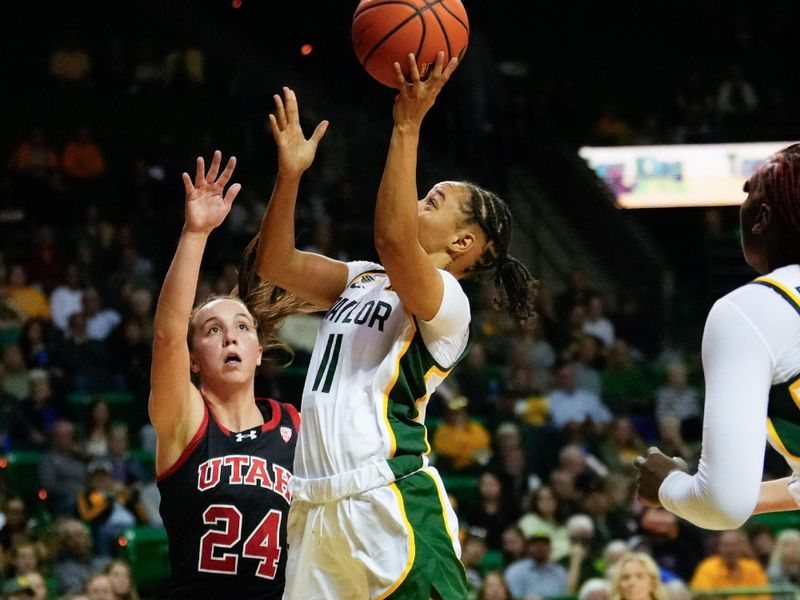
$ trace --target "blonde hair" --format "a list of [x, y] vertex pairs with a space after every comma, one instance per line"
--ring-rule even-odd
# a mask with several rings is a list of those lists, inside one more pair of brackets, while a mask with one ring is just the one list
[[622, 596], [620, 586], [623, 568], [629, 562], [639, 562], [650, 576], [652, 581], [651, 600], [669, 600], [669, 595], [661, 580], [660, 571], [658, 566], [654, 559], [647, 554], [642, 552], [632, 552], [620, 558], [613, 568], [612, 577], [612, 581], [611, 600], [622, 600]]
[[782, 564], [784, 551], [787, 544], [793, 542], [800, 544], [800, 532], [796, 529], [785, 529], [779, 533], [775, 541], [775, 544], [769, 559], [768, 569], [782, 569]]

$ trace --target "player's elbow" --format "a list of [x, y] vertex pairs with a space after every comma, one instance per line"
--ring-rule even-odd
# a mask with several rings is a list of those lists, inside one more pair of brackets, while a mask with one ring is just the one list
[[385, 266], [386, 262], [401, 257], [404, 251], [408, 246], [408, 241], [392, 232], [387, 232], [381, 233], [376, 230], [374, 238], [375, 245], [375, 249], [379, 256], [382, 264]]
[[755, 495], [740, 490], [736, 493], [717, 494], [712, 500], [709, 510], [705, 510], [700, 520], [697, 524], [704, 528], [715, 530], [731, 530], [740, 528], [750, 518], [756, 505], [758, 497], [757, 490]]

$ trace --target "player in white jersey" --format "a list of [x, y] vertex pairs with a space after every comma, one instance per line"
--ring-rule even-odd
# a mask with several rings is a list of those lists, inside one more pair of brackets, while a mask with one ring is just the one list
[[[704, 331], [702, 353], [706, 390], [702, 451], [697, 474], [689, 476], [678, 462], [653, 449], [634, 461], [639, 470], [639, 496], [646, 505], [663, 507], [703, 528], [714, 529], [738, 529], [752, 514], [800, 509], [800, 144], [794, 144], [767, 159], [745, 185], [746, 199], [740, 209], [743, 251], [746, 262], [762, 276], [719, 299], [709, 313]], [[766, 440], [786, 458], [792, 476], [761, 483]]]
[[415, 182], [420, 124], [458, 62], [446, 64], [441, 53], [427, 81], [421, 82], [412, 56], [411, 82], [398, 80], [399, 93], [394, 106], [394, 128], [376, 205], [375, 242], [382, 264], [362, 262], [345, 263], [295, 249], [294, 210], [300, 176], [310, 166], [328, 123], [322, 122], [307, 141], [299, 126], [297, 102], [292, 91], [284, 87], [284, 97], [276, 96], [276, 114], [269, 117], [278, 149], [279, 168], [274, 191], [262, 224], [256, 265], [260, 275], [326, 311], [314, 348], [303, 394], [301, 430], [296, 455], [288, 538], [289, 546], [287, 599], [345, 598], [463, 599], [467, 592], [457, 535], [457, 522], [437, 471], [428, 464], [429, 445], [424, 421], [428, 397], [463, 355], [469, 340], [470, 308], [458, 280], [478, 271], [494, 273], [500, 304], [518, 319], [530, 317], [535, 282], [526, 268], [508, 254], [511, 215], [502, 199], [470, 183], [440, 182], [420, 201]]

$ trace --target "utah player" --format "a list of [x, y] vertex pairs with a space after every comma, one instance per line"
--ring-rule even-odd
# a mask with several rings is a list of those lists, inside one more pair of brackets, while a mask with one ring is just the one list
[[[210, 299], [192, 311], [200, 266], [209, 233], [223, 222], [241, 186], [234, 184], [222, 195], [236, 165], [233, 156], [217, 178], [222, 156], [216, 151], [207, 175], [202, 158], [198, 158], [194, 184], [186, 173], [182, 174], [186, 190], [185, 222], [173, 261], [164, 280], [155, 315], [155, 337], [151, 374], [150, 417], [157, 433], [156, 467], [161, 498], [160, 511], [167, 531], [172, 572], [171, 598], [281, 598], [286, 558], [286, 517], [291, 498], [288, 488], [300, 417], [292, 405], [254, 398], [254, 375], [262, 359], [263, 346], [274, 345], [275, 322], [296, 308], [297, 301], [285, 294], [270, 306], [271, 321], [258, 323], [243, 301], [233, 296]], [[199, 379], [200, 389], [192, 383], [191, 373]]]
[[429, 446], [424, 422], [427, 399], [465, 352], [469, 337], [470, 307], [458, 280], [480, 270], [495, 275], [502, 305], [517, 318], [530, 317], [533, 283], [529, 270], [508, 255], [511, 213], [498, 197], [469, 183], [451, 182], [438, 183], [422, 201], [417, 201], [416, 154], [420, 123], [457, 63], [452, 62], [445, 70], [441, 53], [430, 77], [422, 83], [414, 63], [412, 84], [403, 83], [394, 109], [395, 125], [376, 209], [376, 246], [383, 264], [363, 262], [345, 263], [295, 249], [293, 214], [300, 176], [311, 164], [326, 123], [321, 124], [307, 142], [301, 130], [296, 99], [290, 89], [275, 97], [277, 112], [269, 117], [278, 149], [279, 172], [273, 195], [264, 217], [257, 268], [260, 275], [316, 305], [329, 309], [320, 325], [303, 394], [303, 423], [297, 450], [292, 488], [294, 501], [289, 517], [286, 597], [291, 599], [340, 598], [464, 599], [467, 593], [464, 569], [460, 562], [456, 519], [436, 470], [428, 465]]

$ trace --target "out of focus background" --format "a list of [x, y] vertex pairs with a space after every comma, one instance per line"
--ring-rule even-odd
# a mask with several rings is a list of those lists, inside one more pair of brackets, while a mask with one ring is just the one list
[[[577, 597], [588, 579], [605, 581], [619, 555], [634, 549], [654, 557], [674, 599], [709, 593], [704, 565], [735, 564], [752, 576], [716, 587], [746, 586], [753, 593], [790, 594], [800, 576], [800, 517], [794, 512], [753, 519], [740, 531], [721, 537], [702, 532], [658, 509], [644, 509], [634, 499], [631, 459], [652, 444], [697, 465], [703, 398], [699, 353], [704, 317], [714, 300], [753, 277], [739, 248], [738, 191], [719, 205], [678, 199], [658, 208], [624, 208], [617, 194], [630, 188], [631, 167], [652, 178], [637, 197], [644, 207], [664, 189], [685, 189], [692, 145], [725, 144], [714, 152], [704, 145], [695, 167], [714, 157], [743, 181], [767, 152], [743, 145], [800, 139], [796, 102], [800, 80], [796, 51], [800, 14], [795, 3], [681, 2], [666, 5], [542, 3], [522, 8], [518, 2], [464, 0], [471, 24], [469, 51], [424, 124], [418, 176], [420, 195], [442, 179], [467, 179], [496, 191], [508, 201], [515, 218], [514, 251], [540, 279], [537, 321], [522, 327], [492, 310], [487, 288], [469, 282], [475, 344], [428, 409], [429, 440], [462, 524], [463, 558], [476, 598]], [[211, 238], [197, 297], [229, 292], [235, 283], [240, 253], [257, 230], [276, 173], [275, 152], [266, 120], [282, 85], [296, 89], [307, 134], [323, 118], [332, 124], [302, 185], [297, 215], [298, 246], [344, 260], [373, 259], [372, 210], [390, 133], [393, 92], [367, 76], [352, 51], [349, 28], [356, 2], [225, 0], [78, 3], [15, 3], [4, 7], [5, 33], [0, 40], [0, 395], [0, 575], [10, 591], [17, 576], [41, 577], [52, 599], [83, 590], [93, 574], [112, 568], [118, 598], [127, 597], [125, 577], [141, 598], [161, 598], [169, 572], [153, 471], [154, 436], [146, 413], [154, 304], [182, 224], [183, 194], [180, 173], [217, 148], [237, 156], [241, 193], [226, 223]], [[297, 351], [291, 365], [277, 359], [260, 370], [256, 392], [298, 405], [316, 321], [312, 318], [287, 322], [285, 334]], [[98, 515], [81, 508], [81, 498], [100, 493], [110, 509]], [[784, 476], [785, 466], [768, 450], [765, 478]], [[681, 146], [662, 162], [654, 146]], [[624, 146], [608, 160], [596, 152]]]

